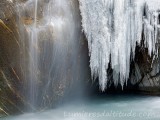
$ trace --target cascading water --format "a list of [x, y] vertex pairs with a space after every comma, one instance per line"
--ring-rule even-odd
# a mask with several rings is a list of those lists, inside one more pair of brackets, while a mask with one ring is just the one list
[[[78, 9], [78, 1], [72, 0], [67, 1], [65, 0], [27, 0], [17, 4], [17, 9], [19, 14], [20, 30], [20, 36], [23, 44], [22, 48], [25, 54], [23, 58], [25, 58], [22, 63], [26, 65], [22, 67], [25, 69], [24, 75], [28, 85], [25, 89], [28, 93], [28, 99], [32, 105], [36, 104], [44, 104], [49, 103], [54, 99], [49, 99], [49, 94], [51, 94], [51, 88], [55, 89], [53, 93], [57, 91], [58, 96], [62, 96], [65, 86], [67, 86], [74, 81], [79, 80], [80, 75], [82, 80], [86, 78], [88, 72], [86, 72], [83, 78], [82, 77], [81, 73], [84, 73], [85, 66], [80, 62], [84, 60], [79, 56], [81, 49], [81, 36], [82, 38], [80, 23], [81, 20]], [[147, 47], [149, 55], [158, 55], [158, 50], [155, 45], [157, 42], [157, 35], [159, 27], [159, 18], [158, 6], [160, 2], [153, 0], [123, 0], [119, 1], [115, 0], [79, 0], [82, 19], [82, 26], [86, 35], [88, 40], [90, 59], [90, 64], [92, 77], [96, 78], [99, 77], [99, 83], [103, 92], [107, 85], [108, 80], [107, 69], [111, 66], [113, 73], [113, 81], [116, 87], [120, 83], [122, 87], [128, 81], [130, 70], [130, 58], [134, 59], [136, 45], [141, 43], [142, 38], [142, 34], [144, 34], [145, 43], [145, 47]], [[66, 80], [72, 80], [69, 82]], [[37, 103], [38, 100], [41, 103]]]
[[87, 50], [83, 47], [85, 43], [81, 30], [80, 17], [78, 7], [78, 1], [72, 0], [28, 0], [24, 2], [17, 3], [17, 10], [19, 14], [19, 28], [21, 32], [20, 37], [23, 45], [22, 48], [25, 54], [23, 54], [24, 59], [22, 61], [23, 65], [25, 62], [24, 69], [24, 74], [27, 86], [25, 88], [24, 94], [26, 94], [29, 104], [35, 109], [39, 107], [43, 108], [48, 106], [51, 107], [58, 101], [60, 97], [70, 95], [66, 93], [71, 93], [73, 88], [77, 89], [77, 93], [76, 91], [75, 94], [82, 92], [81, 82], [87, 80], [89, 75], [87, 67], [88, 62]]
[[[23, 49], [28, 49], [29, 53], [23, 58], [26, 58], [25, 63], [29, 66], [25, 73], [29, 74], [24, 75], [26, 80], [30, 81], [26, 90], [30, 90], [28, 96], [30, 103], [34, 104], [40, 96], [44, 99], [49, 101], [47, 93], [50, 93], [50, 88], [59, 89], [64, 89], [64, 80], [66, 83], [66, 79], [79, 79], [80, 73], [75, 73], [79, 61], [80, 39], [82, 35], [80, 31], [80, 18], [78, 8], [78, 2], [73, 0], [65, 1], [67, 0], [35, 0], [27, 0], [17, 5], [19, 13], [19, 19], [22, 19], [21, 23], [19, 28], [23, 31], [20, 35], [21, 35], [23, 45]], [[158, 50], [156, 46], [158, 37], [157, 36], [159, 28], [159, 5], [160, 3], [155, 0], [120, 0], [122, 1], [114, 0], [79, 0], [82, 19], [82, 26], [86, 35], [88, 40], [91, 72], [93, 78], [99, 78], [99, 83], [102, 91], [104, 91], [109, 80], [107, 77], [107, 71], [110, 65], [113, 71], [113, 81], [116, 87], [119, 83], [123, 87], [124, 83], [127, 83], [130, 73], [130, 59], [134, 60], [136, 45], [141, 43], [144, 38], [144, 46], [148, 48], [148, 53], [150, 56], [154, 55], [154, 60], [158, 54]], [[59, 88], [53, 87], [55, 84], [59, 84]], [[27, 33], [27, 36], [22, 34]], [[43, 85], [43, 89], [39, 90], [42, 87]], [[24, 47], [28, 45], [28, 48]], [[42, 96], [38, 94], [43, 94]], [[26, 56], [28, 56], [28, 60]]]
[[29, 75], [28, 73], [29, 77], [29, 87], [30, 85], [29, 96], [30, 94], [29, 99], [30, 103], [34, 105], [37, 104], [34, 102], [38, 101], [36, 99], [36, 94], [37, 90], [36, 92], [37, 87], [36, 82], [37, 82], [39, 78], [37, 77], [39, 77], [38, 74], [38, 49], [37, 51], [38, 47], [38, 37], [37, 39], [38, 35], [37, 37], [38, 32], [37, 25], [37, 6], [38, 2], [39, 1], [35, 0], [34, 7], [35, 7], [34, 12], [34, 17], [33, 24], [29, 29]]

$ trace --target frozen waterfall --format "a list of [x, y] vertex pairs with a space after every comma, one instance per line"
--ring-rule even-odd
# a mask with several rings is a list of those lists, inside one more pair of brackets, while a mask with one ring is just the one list
[[157, 34], [160, 27], [159, 20], [159, 15], [160, 1], [156, 0], [79, 0], [81, 14], [82, 18], [82, 22], [83, 30], [88, 40], [90, 60], [90, 64], [91, 72], [93, 78], [99, 78], [99, 83], [102, 91], [104, 91], [107, 85], [108, 80], [107, 76], [107, 70], [110, 64], [113, 71], [113, 78], [115, 86], [116, 86], [120, 83], [122, 87], [127, 81], [129, 77], [130, 69], [130, 63], [134, 58], [136, 45], [141, 43], [142, 40], [144, 40], [145, 47], [148, 48], [148, 52], [149, 56], [154, 55], [154, 59], [158, 54], [158, 50], [156, 47], [156, 43], [158, 42], [157, 38]]

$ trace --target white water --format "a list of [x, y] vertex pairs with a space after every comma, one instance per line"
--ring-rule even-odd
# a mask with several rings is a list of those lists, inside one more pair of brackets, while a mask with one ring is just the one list
[[[148, 53], [151, 57], [152, 53], [156, 56], [158, 54], [158, 50], [156, 47], [157, 39], [157, 35], [159, 28], [159, 17], [158, 19], [159, 14], [160, 2], [159, 0], [79, 0], [80, 4], [80, 8], [82, 17], [82, 24], [84, 32], [86, 35], [88, 40], [90, 59], [90, 64], [92, 76], [94, 78], [99, 78], [99, 83], [103, 92], [107, 85], [108, 80], [107, 75], [107, 71], [110, 61], [111, 63], [111, 67], [113, 70], [113, 80], [116, 87], [120, 83], [122, 87], [127, 81], [129, 77], [130, 67], [130, 58], [134, 59], [136, 44], [140, 44], [142, 39], [142, 33], [144, 33], [145, 45], [148, 49]], [[144, 13], [145, 10], [146, 16]]]
[[60, 107], [61, 108], [56, 108], [53, 110], [43, 112], [27, 114], [22, 115], [13, 117], [4, 118], [4, 120], [159, 120], [160, 118], [160, 98], [158, 97], [137, 96], [131, 95], [114, 95], [109, 95], [105, 97], [102, 97], [102, 99], [99, 95], [98, 98], [95, 97], [85, 102], [81, 101], [76, 102], [72, 102], [72, 104], [68, 104]]

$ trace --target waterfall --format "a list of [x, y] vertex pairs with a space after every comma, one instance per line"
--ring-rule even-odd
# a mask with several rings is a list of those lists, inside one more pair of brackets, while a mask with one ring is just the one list
[[78, 1], [74, 0], [26, 0], [28, 1], [17, 2], [18, 21], [19, 23], [20, 37], [22, 44], [23, 57], [22, 58], [22, 66], [24, 69], [24, 77], [26, 86], [24, 88], [24, 93], [27, 99], [29, 104], [35, 109], [41, 107], [43, 108], [48, 106], [51, 107], [62, 97], [67, 96], [70, 92], [71, 94], [74, 88], [78, 90], [73, 92], [76, 94], [83, 92], [81, 84], [82, 82], [87, 80], [89, 75], [88, 70], [88, 65], [87, 49], [83, 46], [86, 44], [82, 33], [81, 32], [81, 20], [80, 13], [78, 7]]
[[[158, 49], [155, 45], [158, 43], [158, 39], [157, 35], [159, 28], [159, 14], [160, 2], [156, 0], [79, 0], [80, 4], [80, 9], [82, 18], [82, 22], [83, 30], [88, 40], [89, 49], [90, 61], [91, 74], [94, 79], [98, 77], [101, 90], [104, 91], [106, 87], [109, 80], [108, 78], [107, 71], [110, 65], [113, 71], [113, 81], [115, 86], [121, 83], [122, 88], [129, 78], [130, 68], [130, 64], [131, 60], [134, 60], [135, 52], [136, 45], [140, 45], [142, 39], [144, 41], [145, 47], [148, 48], [148, 54], [154, 58], [156, 58], [158, 54]], [[144, 34], [144, 38], [142, 38], [142, 34]]]
[[[23, 0], [16, 3], [17, 8], [19, 27], [22, 51], [21, 66], [25, 82], [24, 92], [29, 104], [35, 108], [43, 106], [51, 106], [63, 96], [67, 95], [67, 91], [75, 89], [80, 89], [76, 91], [81, 91], [80, 87], [81, 82], [86, 80], [89, 78], [87, 56], [86, 44], [84, 40], [83, 34], [81, 31], [82, 28], [85, 34], [88, 41], [89, 54], [90, 58], [90, 65], [92, 78], [94, 79], [98, 78], [100, 87], [102, 91], [105, 91], [108, 81], [110, 80], [108, 72], [108, 68], [111, 68], [113, 73], [113, 81], [115, 86], [120, 84], [123, 88], [124, 84], [128, 81], [130, 73], [130, 64], [131, 60], [134, 60], [135, 54], [135, 48], [143, 41], [146, 48], [148, 48], [148, 54], [153, 57], [153, 60], [157, 58], [158, 54], [158, 48], [156, 45], [158, 42], [158, 32], [160, 27], [159, 22], [159, 9], [160, 3], [156, 0], [79, 0], [79, 5], [77, 0]], [[82, 17], [82, 27], [81, 29], [81, 15]]]
[[38, 36], [37, 21], [37, 6], [38, 2], [39, 1], [35, 0], [33, 4], [34, 4], [35, 9], [34, 10], [34, 17], [33, 24], [29, 29], [29, 75], [28, 73], [29, 79], [28, 78], [29, 82], [30, 90], [29, 96], [30, 95], [29, 97], [30, 101], [29, 99], [30, 103], [32, 103], [34, 106], [36, 103], [35, 104], [36, 100], [36, 94], [37, 90], [36, 92], [37, 87], [36, 82], [38, 82], [39, 77], [38, 74], [38, 65], [39, 63], [38, 58], [39, 60], [38, 55]]

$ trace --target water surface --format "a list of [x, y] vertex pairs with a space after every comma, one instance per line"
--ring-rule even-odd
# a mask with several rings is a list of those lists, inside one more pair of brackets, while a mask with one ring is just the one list
[[109, 95], [105, 97], [95, 97], [88, 99], [85, 101], [79, 101], [71, 102], [60, 107], [56, 108], [52, 110], [35, 113], [30, 113], [18, 116], [10, 117], [3, 119], [6, 120], [160, 120], [160, 97], [146, 96], [125, 95]]

